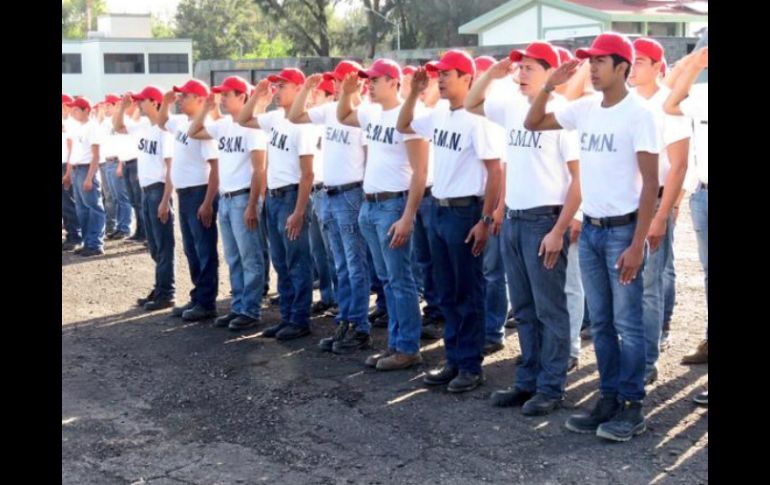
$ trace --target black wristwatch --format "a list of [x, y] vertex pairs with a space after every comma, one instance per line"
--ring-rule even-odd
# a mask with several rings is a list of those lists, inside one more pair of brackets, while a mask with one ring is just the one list
[[494, 221], [493, 217], [488, 215], [482, 215], [481, 220], [484, 224], [484, 225], [488, 226], [492, 224]]

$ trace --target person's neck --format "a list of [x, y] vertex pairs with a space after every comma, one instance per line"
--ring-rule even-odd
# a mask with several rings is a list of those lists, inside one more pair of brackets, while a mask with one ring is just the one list
[[233, 119], [234, 120], [237, 118], [240, 112], [243, 107], [243, 105], [242, 105], [236, 110], [232, 111], [228, 111], [228, 113]]
[[394, 96], [386, 99], [380, 102], [383, 108], [383, 110], [390, 110], [396, 107], [400, 104], [400, 99], [398, 96]]
[[607, 108], [611, 107], [617, 104], [627, 97], [628, 91], [626, 87], [625, 82], [621, 82], [609, 87], [603, 91], [603, 100], [601, 104], [602, 107]]
[[641, 85], [636, 86], [636, 90], [637, 94], [638, 94], [646, 99], [650, 99], [658, 92], [659, 88], [656, 80], [653, 82]]
[[449, 102], [451, 111], [455, 111], [463, 108], [464, 102], [467, 95], [467, 92], [451, 97], [446, 98]]
[[283, 114], [285, 118], [288, 118], [288, 114], [290, 110], [293, 103], [289, 103], [289, 104], [284, 106], [280, 106], [276, 107], [283, 110]]

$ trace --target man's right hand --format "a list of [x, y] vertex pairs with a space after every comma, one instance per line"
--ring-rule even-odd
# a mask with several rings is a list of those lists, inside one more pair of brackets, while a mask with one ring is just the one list
[[312, 90], [317, 88], [323, 80], [323, 74], [317, 73], [308, 77], [305, 82], [308, 89]]
[[571, 245], [577, 243], [582, 229], [582, 222], [578, 220], [574, 219], [570, 222], [569, 232], [570, 230], [569, 236], [569, 240]]
[[430, 79], [427, 73], [426, 69], [421, 67], [414, 74], [412, 78], [411, 85], [411, 93], [419, 94], [424, 91], [428, 87]]
[[566, 83], [576, 72], [581, 61], [577, 59], [573, 59], [566, 62], [558, 67], [550, 76], [546, 82], [546, 85], [553, 87]]
[[351, 95], [358, 91], [360, 85], [360, 81], [357, 72], [351, 72], [347, 74], [342, 83], [342, 90], [344, 94]]
[[177, 93], [172, 90], [164, 94], [163, 100], [166, 104], [171, 105], [175, 103], [177, 99]]
[[490, 67], [488, 71], [488, 75], [490, 79], [501, 79], [508, 75], [508, 74], [512, 74], [515, 68], [511, 59], [507, 57], [499, 61], [494, 64]]

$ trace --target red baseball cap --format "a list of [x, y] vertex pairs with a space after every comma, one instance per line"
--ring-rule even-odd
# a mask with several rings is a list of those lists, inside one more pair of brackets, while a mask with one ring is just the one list
[[416, 67], [412, 65], [408, 65], [402, 68], [402, 75], [404, 76], [408, 75], [413, 74], [417, 71], [417, 67]]
[[73, 100], [66, 106], [79, 108], [85, 110], [91, 110], [92, 106], [90, 100], [84, 97], [77, 97]]
[[553, 45], [547, 42], [536, 41], [528, 45], [526, 49], [522, 50], [512, 50], [509, 55], [509, 59], [514, 62], [519, 62], [523, 57], [527, 57], [544, 61], [552, 68], [557, 68], [560, 64], [560, 57]]
[[363, 70], [363, 66], [361, 66], [358, 62], [354, 61], [347, 60], [343, 60], [338, 63], [333, 72], [328, 72], [324, 73], [324, 80], [336, 80], [340, 81], [344, 80], [345, 76], [351, 72], [356, 73], [361, 70]]
[[207, 84], [201, 81], [195, 79], [191, 79], [180, 87], [178, 86], [173, 86], [173, 91], [180, 93], [192, 94], [203, 97], [207, 97], [209, 94], [209, 89]]
[[489, 69], [490, 66], [497, 62], [495, 58], [491, 56], [480, 56], [476, 57], [474, 61], [477, 73], [483, 72]]
[[650, 38], [643, 37], [641, 38], [637, 38], [633, 43], [634, 50], [637, 55], [642, 55], [650, 58], [654, 62], [660, 62], [664, 57], [664, 49], [660, 43], [655, 40]]
[[137, 93], [131, 93], [132, 99], [136, 101], [141, 101], [147, 99], [154, 101], [159, 104], [162, 103], [163, 95], [162, 91], [158, 88], [154, 86], [146, 86], [141, 92]]
[[286, 82], [291, 83], [298, 85], [302, 85], [305, 81], [305, 77], [304, 73], [300, 70], [296, 68], [286, 68], [281, 71], [278, 75], [271, 75], [267, 78], [269, 82], [274, 83]]
[[439, 61], [426, 64], [426, 69], [428, 72], [433, 71], [444, 71], [456, 69], [467, 74], [475, 75], [476, 69], [473, 58], [466, 52], [461, 50], [453, 49], [446, 52]]
[[560, 63], [560, 65], [570, 60], [574, 59], [574, 56], [570, 51], [563, 47], [555, 47], [559, 55]]
[[232, 90], [237, 92], [246, 94], [250, 93], [251, 89], [249, 84], [246, 80], [239, 76], [229, 76], [223, 80], [222, 84], [212, 87], [211, 90], [214, 93], [219, 93]]
[[70, 96], [66, 94], [62, 94], [62, 102], [63, 104], [67, 104], [73, 102], [73, 98]]
[[110, 93], [110, 94], [105, 95], [105, 97], [101, 104], [115, 104], [120, 102], [121, 98], [115, 94]]
[[381, 58], [375, 61], [366, 69], [359, 70], [358, 73], [359, 77], [366, 78], [373, 78], [385, 76], [401, 81], [401, 68], [396, 62], [390, 59]]
[[598, 35], [589, 48], [581, 48], [576, 50], [575, 54], [578, 59], [583, 59], [598, 56], [618, 55], [632, 64], [634, 60], [634, 47], [628, 38], [624, 35], [612, 32], [608, 32]]
[[[319, 84], [317, 88], [324, 91], [330, 95], [334, 94], [335, 89], [333, 79], [333, 73], [324, 73], [324, 80]], [[327, 79], [327, 74], [331, 75], [331, 77]]]
[[[433, 60], [435, 61], [430, 61], [425, 64], [424, 67], [427, 73], [430, 78], [438, 78], [439, 76], [439, 70], [435, 67], [438, 63], [438, 61]], [[429, 64], [431, 67], [432, 65], [432, 69], [428, 69]]]

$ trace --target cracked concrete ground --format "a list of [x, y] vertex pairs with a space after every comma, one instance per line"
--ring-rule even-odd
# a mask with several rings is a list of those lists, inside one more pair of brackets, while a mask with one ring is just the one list
[[[606, 443], [593, 436], [569, 433], [563, 423], [575, 409], [590, 409], [597, 396], [598, 378], [592, 344], [584, 340], [579, 369], [569, 375], [565, 408], [542, 418], [523, 417], [518, 410], [492, 408], [487, 398], [493, 390], [511, 385], [518, 348], [516, 331], [507, 330], [506, 349], [485, 360], [486, 384], [474, 392], [457, 396], [421, 385], [421, 373], [442, 360], [442, 344], [423, 341], [424, 366], [410, 371], [379, 373], [362, 365], [366, 353], [340, 357], [317, 351], [316, 340], [333, 333], [331, 318], [313, 319], [313, 336], [285, 343], [258, 338], [259, 330], [277, 318], [277, 308], [266, 307], [263, 326], [239, 335], [204, 323], [189, 324], [170, 317], [168, 310], [149, 314], [131, 306], [136, 298], [147, 293], [154, 270], [148, 254], [141, 246], [126, 242], [107, 242], [106, 256], [85, 260], [70, 254], [62, 255], [62, 482], [66, 484], [349, 484], [469, 484], [492, 483], [561, 484], [708, 483], [708, 410], [694, 406], [691, 398], [708, 383], [708, 366], [681, 367], [679, 360], [699, 343], [706, 315], [703, 280], [689, 214], [684, 205], [676, 232], [678, 300], [672, 324], [672, 347], [661, 355], [659, 382], [649, 388], [646, 404], [649, 431], [625, 444]], [[177, 295], [186, 296], [191, 284], [177, 232]], [[226, 264], [221, 260], [219, 311], [227, 311], [229, 293]], [[376, 349], [385, 345], [385, 330], [374, 330]]]

